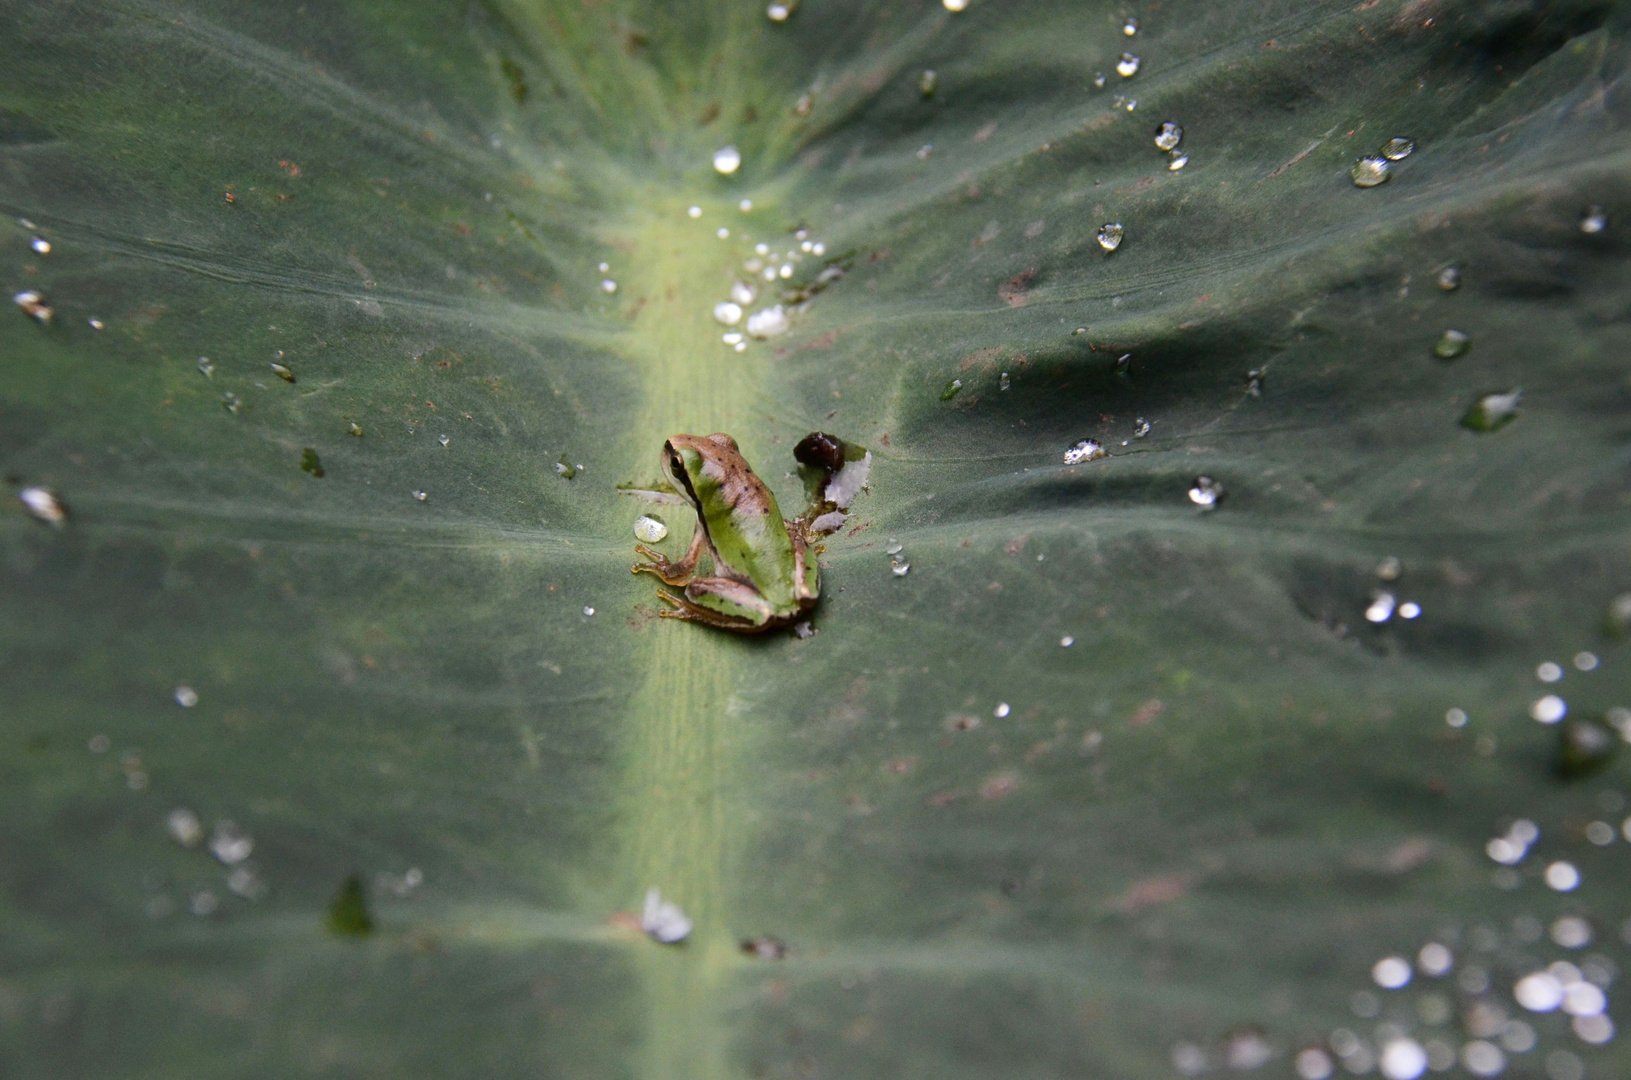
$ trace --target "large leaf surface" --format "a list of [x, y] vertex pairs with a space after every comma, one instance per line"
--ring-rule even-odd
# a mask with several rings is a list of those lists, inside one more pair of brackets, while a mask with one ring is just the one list
[[[54, 305], [51, 324], [0, 318], [0, 463], [13, 487], [48, 483], [71, 509], [67, 528], [0, 519], [4, 814], [0, 837], [0, 1059], [8, 1076], [1078, 1077], [1257, 1068], [1284, 1076], [1302, 1046], [1494, 1038], [1517, 976], [1564, 956], [1612, 971], [1631, 878], [1622, 842], [1588, 842], [1586, 824], [1623, 817], [1622, 775], [1560, 780], [1551, 729], [1529, 719], [1537, 662], [1559, 660], [1574, 717], [1626, 701], [1625, 647], [1602, 636], [1609, 598], [1629, 586], [1627, 169], [1625, 25], [1607, 3], [1014, 3], [810, 2], [780, 25], [750, 3], [14, 3], [0, 11], [0, 277]], [[729, 431], [788, 506], [800, 503], [790, 447], [818, 427], [873, 450], [872, 488], [828, 550], [816, 635], [747, 639], [658, 619], [650, 579], [629, 577], [636, 501], [614, 486], [648, 479], [665, 435]], [[801, 226], [823, 245], [763, 297], [847, 270], [794, 314], [788, 334], [733, 352], [711, 314], [759, 242], [788, 253]], [[1554, 1012], [1505, 1066], [1512, 1075], [1623, 1075], [1621, 1042], [1589, 1046]], [[252, 835], [258, 900], [229, 891], [225, 867], [166, 834], [175, 807]], [[651, 885], [697, 920], [687, 944], [664, 949], [626, 925]], [[1448, 943], [1457, 968], [1390, 993], [1371, 984], [1374, 960]], [[1499, 888], [1483, 845], [1517, 816], [1540, 823], [1539, 845]], [[331, 901], [352, 873], [365, 881], [376, 930], [358, 941], [325, 930]], [[1347, 168], [1396, 134], [1420, 144], [1381, 188], [1356, 189]], [[1522, 387], [1522, 415], [1489, 434], [1457, 425], [1479, 395]], [[1563, 914], [1587, 917], [1597, 941], [1575, 954], [1543, 934]], [[1365, 620], [1376, 588], [1422, 605], [1419, 619]], [[1163, 119], [1185, 127], [1181, 172], [1151, 142]], [[788, 941], [787, 960], [750, 959], [737, 943], [759, 933]], [[1471, 352], [1446, 364], [1431, 349], [1446, 328], [1470, 334]], [[1202, 473], [1227, 491], [1211, 513], [1185, 495]], [[1111, 458], [1067, 467], [1062, 451], [1091, 436]], [[1584, 877], [1568, 894], [1541, 881], [1557, 859]], [[710, 166], [726, 143], [744, 159], [730, 178]], [[1107, 221], [1127, 231], [1111, 255], [1094, 238]], [[1580, 231], [1587, 205], [1606, 208], [1607, 231]], [[663, 506], [677, 548], [690, 523]]]

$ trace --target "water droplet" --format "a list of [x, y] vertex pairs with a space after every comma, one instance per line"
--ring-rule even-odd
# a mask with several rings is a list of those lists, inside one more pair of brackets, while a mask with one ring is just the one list
[[1356, 161], [1350, 172], [1353, 184], [1362, 188], [1374, 187], [1383, 183], [1390, 178], [1390, 163], [1386, 158], [1379, 156], [1367, 156]]
[[1613, 844], [1616, 838], [1616, 833], [1613, 826], [1607, 822], [1599, 821], [1590, 822], [1585, 829], [1585, 834], [1589, 842], [1597, 846], [1607, 846]]
[[925, 144], [916, 151], [915, 155], [918, 160], [925, 160], [932, 154], [933, 150], [932, 144]]
[[1530, 714], [1532, 718], [1543, 723], [1550, 724], [1557, 723], [1567, 714], [1567, 706], [1563, 699], [1555, 695], [1546, 695], [1533, 703], [1530, 709]]
[[1372, 593], [1370, 602], [1364, 614], [1367, 621], [1378, 624], [1388, 621], [1394, 614], [1396, 599], [1393, 593], [1382, 591]]
[[1148, 435], [1151, 429], [1151, 422], [1147, 419], [1143, 417], [1138, 417], [1131, 433], [1133, 438], [1142, 438]]
[[1406, 620], [1413, 620], [1421, 616], [1422, 610], [1419, 604], [1413, 601], [1407, 601], [1399, 605], [1398, 612], [1399, 617]]
[[166, 827], [169, 834], [176, 842], [187, 848], [196, 847], [203, 839], [204, 829], [197, 815], [189, 809], [178, 808], [171, 811], [166, 820]]
[[437, 442], [442, 446], [447, 447], [450, 443], [450, 438], [444, 434], [438, 436]]
[[1154, 141], [1156, 146], [1163, 151], [1173, 151], [1180, 143], [1183, 136], [1183, 128], [1172, 121], [1162, 122], [1155, 132]]
[[99, 734], [88, 740], [87, 747], [90, 752], [99, 754], [107, 752], [110, 747], [111, 743], [110, 739], [104, 734]]
[[948, 11], [955, 12], [961, 12], [967, 8], [969, 0], [943, 0], [943, 5]]
[[768, 935], [761, 935], [756, 937], [742, 941], [740, 947], [742, 952], [757, 959], [776, 960], [782, 959], [787, 955], [788, 947], [784, 941]]
[[739, 211], [746, 213], [751, 212], [754, 205], [751, 199], [744, 198], [739, 201], [738, 205]]
[[1309, 1047], [1300, 1051], [1294, 1061], [1295, 1069], [1301, 1080], [1328, 1080], [1334, 1070], [1334, 1064], [1329, 1054], [1317, 1047]]
[[[1613, 1023], [1606, 1015], [1598, 1013], [1589, 1015], [1575, 1017], [1571, 1022], [1571, 1026], [1577, 1037], [1590, 1045], [1601, 1045], [1612, 1040], [1615, 1030]], [[1554, 1056], [1557, 1052], [1548, 1056], [1548, 1062]]]
[[608, 278], [603, 280], [601, 284], [602, 291], [607, 294], [613, 294], [617, 291], [618, 287], [617, 283], [613, 280]]
[[1096, 72], [1092, 81], [1094, 87], [1101, 90], [1106, 84], [1106, 76], [1101, 72]]
[[932, 97], [937, 89], [938, 81], [938, 74], [933, 69], [926, 69], [920, 75], [918, 85], [921, 96], [926, 99]]
[[742, 341], [738, 341], [732, 345], [733, 351], [740, 353], [745, 351], [746, 347], [746, 343]]
[[896, 577], [902, 577], [906, 576], [910, 569], [910, 564], [898, 559], [891, 559], [891, 572]]
[[1441, 977], [1449, 972], [1453, 964], [1453, 956], [1449, 948], [1438, 942], [1426, 944], [1418, 953], [1417, 962], [1423, 974], [1435, 978]]
[[428, 493], [423, 490], [414, 490], [412, 493], [412, 497], [417, 501], [424, 502], [428, 499]]
[[1113, 252], [1121, 245], [1124, 235], [1124, 227], [1119, 223], [1106, 223], [1099, 228], [1096, 237], [1097, 243], [1106, 252]]
[[252, 838], [242, 833], [233, 821], [227, 820], [218, 821], [209, 842], [209, 850], [223, 865], [234, 866], [246, 860], [253, 851], [254, 843]]
[[1397, 956], [1389, 956], [1377, 961], [1372, 967], [1372, 977], [1378, 986], [1390, 990], [1402, 988], [1410, 982], [1412, 975], [1411, 967], [1407, 959]]
[[52, 245], [46, 240], [40, 237], [36, 237], [31, 240], [30, 246], [33, 251], [42, 255], [49, 254], [52, 250]]
[[1469, 409], [1460, 422], [1463, 426], [1475, 431], [1488, 432], [1497, 430], [1516, 418], [1522, 395], [1522, 390], [1516, 389], [1505, 393], [1492, 393], [1481, 396]]
[[790, 322], [782, 306], [778, 304], [771, 307], [761, 309], [748, 317], [745, 328], [748, 334], [756, 338], [765, 339], [785, 333], [790, 328]]
[[28, 315], [42, 325], [50, 324], [53, 314], [53, 310], [41, 293], [33, 290], [27, 290], [14, 295], [14, 302]]
[[55, 527], [60, 528], [64, 526], [68, 515], [65, 506], [50, 489], [42, 486], [30, 486], [19, 490], [17, 497], [25, 509], [35, 519]]
[[565, 479], [570, 480], [577, 476], [578, 468], [566, 458], [563, 452], [554, 465], [554, 469], [558, 475]]
[[[824, 256], [826, 251], [826, 247], [824, 243], [820, 241], [816, 241], [811, 246], [810, 250], [812, 254], [818, 257]], [[831, 272], [831, 268], [823, 274]]]
[[1010, 389], [1011, 383], [1010, 374], [1004, 371], [999, 374], [999, 391], [1006, 391]]
[[1451, 292], [1459, 288], [1461, 281], [1461, 272], [1458, 266], [1450, 265], [1441, 269], [1436, 276], [1436, 284], [1442, 291]]
[[303, 448], [300, 464], [300, 469], [308, 473], [314, 478], [322, 478], [325, 474], [318, 455], [314, 448]]
[[213, 377], [215, 366], [209, 357], [205, 356], [200, 356], [197, 361], [196, 367], [198, 371], [206, 377]]
[[[687, 215], [692, 219], [699, 219], [703, 212], [701, 207], [697, 205], [688, 206]], [[608, 265], [603, 263], [601, 266], [602, 272], [606, 271]]]
[[1476, 1077], [1493, 1077], [1498, 1075], [1504, 1070], [1506, 1063], [1505, 1054], [1494, 1044], [1484, 1040], [1474, 1040], [1466, 1043], [1461, 1049], [1461, 1060], [1464, 1067]]
[[716, 231], [716, 236], [720, 239], [728, 239], [730, 235], [730, 230], [726, 227], [721, 226]]
[[591, 606], [583, 606], [582, 611], [583, 615], [587, 617], [592, 617], [595, 613], [595, 608]]
[[1422, 1045], [1414, 1039], [1406, 1037], [1389, 1040], [1383, 1044], [1379, 1064], [1382, 1075], [1388, 1080], [1417, 1080], [1428, 1067], [1428, 1055]]
[[1520, 1020], [1509, 1020], [1501, 1027], [1500, 1040], [1503, 1049], [1516, 1053], [1525, 1053], [1533, 1048], [1537, 1040], [1536, 1034], [1532, 1026]]
[[92, 317], [87, 320], [90, 328], [100, 331], [105, 329], [105, 324], [101, 318]]
[[962, 379], [954, 378], [947, 383], [940, 396], [940, 400], [945, 401], [950, 400], [956, 396], [963, 386]]
[[1437, 340], [1433, 348], [1434, 355], [1441, 359], [1449, 360], [1458, 358], [1466, 354], [1470, 349], [1470, 336], [1462, 331], [1454, 329], [1446, 329]]
[[246, 900], [255, 901], [264, 896], [267, 890], [265, 882], [254, 869], [246, 866], [240, 866], [232, 870], [227, 877], [227, 886], [230, 891]]
[[1213, 510], [1225, 494], [1223, 486], [1213, 478], [1206, 476], [1200, 476], [1195, 479], [1191, 488], [1188, 492], [1188, 496], [1192, 503], [1205, 510]]
[[1561, 666], [1557, 663], [1548, 661], [1536, 666], [1536, 678], [1543, 683], [1555, 683], [1561, 680], [1564, 674]]
[[641, 929], [654, 940], [663, 944], [679, 944], [692, 932], [693, 923], [675, 903], [663, 900], [658, 889], [652, 886], [647, 892], [640, 922]]
[[791, 16], [797, 5], [793, 0], [773, 0], [767, 7], [766, 14], [771, 21], [778, 22], [784, 22]]
[[1588, 672], [1596, 669], [1600, 662], [1597, 654], [1587, 651], [1583, 651], [1576, 654], [1572, 661], [1577, 670], [1584, 672]]
[[1465, 710], [1458, 707], [1453, 707], [1446, 711], [1445, 719], [1447, 724], [1453, 728], [1461, 728], [1465, 727], [1468, 721], [1468, 715]]
[[1128, 17], [1125, 22], [1122, 29], [1125, 36], [1132, 37], [1138, 32], [1138, 23], [1136, 17]]
[[1141, 64], [1140, 58], [1124, 51], [1116, 66], [1117, 73], [1124, 78], [1128, 78], [1132, 76], [1138, 71]]
[[1110, 456], [1098, 441], [1090, 439], [1084, 439], [1066, 450], [1063, 455], [1063, 462], [1067, 465], [1077, 465]]
[[1249, 397], [1261, 397], [1264, 380], [1264, 372], [1258, 368], [1248, 371], [1246, 378], [1246, 392]]
[[636, 520], [633, 525], [634, 535], [641, 541], [647, 543], [657, 543], [663, 540], [668, 534], [668, 527], [660, 520], [651, 516], [643, 515]]
[[1005, 718], [1011, 714], [1011, 706], [1005, 702], [1001, 702], [993, 709], [993, 714], [997, 719]]
[[1556, 861], [1547, 866], [1544, 876], [1547, 885], [1554, 890], [1560, 892], [1571, 892], [1579, 886], [1581, 879], [1579, 872], [1571, 863], [1564, 861]]
[[713, 167], [722, 175], [730, 175], [737, 171], [741, 163], [741, 156], [736, 146], [725, 146], [714, 153], [713, 158]]
[[886, 554], [894, 555], [900, 553], [903, 549], [903, 545], [899, 542], [891, 538], [885, 549]]
[[1137, 98], [1126, 100], [1124, 107], [1126, 111], [1130, 113], [1136, 110], [1138, 103]]
[[1579, 229], [1583, 234], [1594, 235], [1604, 232], [1608, 226], [1608, 219], [1604, 210], [1601, 206], [1593, 205], [1588, 207], [1583, 211], [1579, 221]]
[[1187, 164], [1189, 160], [1188, 155], [1174, 151], [1170, 156], [1170, 160], [1168, 166], [1169, 171], [1175, 172], [1184, 168]]
[[1585, 919], [1578, 916], [1568, 915], [1559, 918], [1552, 923], [1549, 934], [1554, 943], [1565, 949], [1578, 949], [1590, 944], [1593, 937], [1593, 931], [1590, 923]]
[[1380, 155], [1391, 162], [1399, 161], [1409, 156], [1416, 148], [1414, 141], [1408, 138], [1396, 137], [1389, 140], [1379, 151]]
[[1207, 1059], [1203, 1049], [1191, 1043], [1181, 1041], [1172, 1047], [1170, 1057], [1174, 1069], [1187, 1076], [1197, 1075], [1206, 1070]]
[[725, 301], [715, 305], [713, 310], [714, 318], [720, 323], [727, 326], [732, 326], [741, 321], [743, 314], [742, 306], [733, 301]]
[[348, 434], [354, 437], [362, 437], [364, 433], [363, 429], [354, 422], [348, 421]]
[[724, 344], [735, 346], [744, 343], [744, 335], [740, 332], [732, 331], [721, 334], [721, 339]]
[[222, 393], [222, 399], [223, 407], [231, 413], [236, 414], [241, 410], [241, 399], [233, 392], [228, 391]]
[[1060, 647], [1070, 648], [1075, 642], [1074, 637], [1070, 635], [1066, 635], [1060, 638]]
[[1555, 1011], [1563, 1002], [1564, 988], [1561, 982], [1549, 972], [1541, 971], [1523, 976], [1514, 986], [1513, 995], [1517, 1003], [1528, 1011], [1540, 1013]]
[[214, 913], [219, 905], [219, 900], [212, 891], [202, 890], [192, 895], [189, 904], [189, 909], [195, 916], [206, 917]]
[[271, 369], [281, 380], [292, 384], [296, 382], [296, 377], [293, 371], [285, 365], [278, 363], [269, 364]]

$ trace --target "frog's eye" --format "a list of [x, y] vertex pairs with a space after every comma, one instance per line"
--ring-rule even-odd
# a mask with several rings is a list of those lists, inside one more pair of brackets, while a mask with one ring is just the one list
[[684, 491], [688, 489], [685, 474], [683, 461], [678, 451], [670, 445], [665, 445], [664, 452], [664, 461], [668, 471], [669, 477], [679, 490]]

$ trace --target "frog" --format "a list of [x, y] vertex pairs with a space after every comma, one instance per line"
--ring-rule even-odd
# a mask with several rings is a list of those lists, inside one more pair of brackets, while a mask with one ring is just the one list
[[[677, 494], [697, 513], [697, 523], [685, 556], [673, 561], [645, 544], [636, 544], [636, 551], [651, 561], [633, 564], [631, 573], [653, 573], [666, 585], [684, 588], [680, 596], [658, 589], [658, 596], [673, 609], [660, 612], [663, 617], [686, 620], [740, 633], [757, 634], [798, 621], [813, 609], [819, 600], [819, 570], [802, 519], [785, 520], [773, 493], [751, 468], [731, 435], [719, 433], [703, 436], [674, 434], [664, 442], [661, 457], [663, 470]], [[712, 576], [699, 576], [698, 567], [705, 553], [712, 561]]]

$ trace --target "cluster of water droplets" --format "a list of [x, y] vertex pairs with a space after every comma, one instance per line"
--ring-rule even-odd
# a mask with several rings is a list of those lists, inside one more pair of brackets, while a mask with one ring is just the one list
[[1417, 146], [1413, 140], [1405, 137], [1396, 137], [1391, 139], [1375, 153], [1358, 159], [1350, 169], [1350, 176], [1355, 186], [1365, 188], [1378, 186], [1391, 178], [1393, 165], [1411, 155]]

